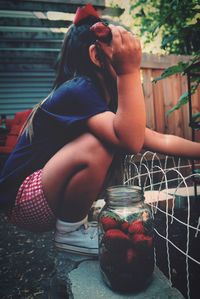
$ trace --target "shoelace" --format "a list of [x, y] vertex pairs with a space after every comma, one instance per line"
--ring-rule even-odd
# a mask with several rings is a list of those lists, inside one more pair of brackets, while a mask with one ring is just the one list
[[[89, 230], [90, 232], [90, 238], [93, 239], [95, 238], [98, 233], [98, 229], [97, 228], [98, 222], [96, 221], [90, 221], [92, 222], [88, 222], [84, 224], [83, 223], [84, 228], [84, 232], [85, 234], [89, 233]], [[92, 228], [94, 229], [90, 230], [88, 229]]]

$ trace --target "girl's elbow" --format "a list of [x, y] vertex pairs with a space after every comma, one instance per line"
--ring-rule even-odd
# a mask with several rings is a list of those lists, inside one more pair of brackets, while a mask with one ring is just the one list
[[141, 152], [141, 151], [143, 147], [139, 145], [135, 145], [130, 148], [130, 153], [134, 154], [135, 155]]
[[144, 140], [136, 140], [138, 141], [133, 140], [132, 142], [128, 142], [126, 145], [126, 149], [130, 154], [134, 154], [135, 155], [141, 152], [142, 148], [143, 148]]

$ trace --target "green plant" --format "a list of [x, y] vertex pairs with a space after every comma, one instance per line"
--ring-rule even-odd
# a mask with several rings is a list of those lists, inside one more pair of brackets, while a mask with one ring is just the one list
[[145, 42], [152, 42], [160, 33], [161, 37], [161, 48], [165, 50], [168, 53], [173, 54], [190, 55], [195, 53], [199, 50], [200, 40], [200, 7], [199, 0], [134, 0], [130, 6], [130, 12], [135, 21], [135, 25], [139, 27], [141, 35], [145, 37]]
[[[155, 83], [161, 80], [178, 73], [185, 75], [192, 69], [192, 73], [200, 73], [200, 52], [198, 52], [195, 56], [188, 61], [190, 62], [185, 63], [181, 61], [176, 65], [170, 67], [164, 70], [164, 71], [160, 76], [155, 78], [153, 81]], [[188, 103], [189, 99], [189, 92], [191, 93], [191, 95], [195, 93], [200, 83], [200, 77], [196, 76], [195, 75], [192, 79], [191, 77], [191, 83], [192, 83], [190, 91], [189, 91], [184, 92], [177, 101], [177, 104], [170, 109], [167, 113], [169, 115], [174, 111], [179, 109], [180, 108], [184, 105]], [[198, 112], [193, 115], [193, 121], [196, 121], [199, 117], [200, 119], [200, 113]]]
[[[152, 42], [159, 35], [161, 35], [161, 48], [167, 52], [165, 53], [174, 54], [191, 55], [191, 59], [187, 63], [183, 62], [179, 62], [178, 64], [168, 68], [158, 77], [154, 79], [155, 83], [160, 80], [178, 73], [185, 75], [192, 69], [192, 72], [196, 72], [200, 73], [200, 5], [198, 0], [137, 0], [131, 2], [130, 11], [136, 21], [136, 24], [139, 26], [141, 35], [145, 38], [146, 43]], [[168, 111], [168, 115], [187, 103], [190, 97], [187, 90], [178, 100], [176, 105]], [[195, 94], [200, 82], [200, 77], [192, 77], [190, 94]], [[200, 113], [193, 115], [193, 121], [200, 118]]]

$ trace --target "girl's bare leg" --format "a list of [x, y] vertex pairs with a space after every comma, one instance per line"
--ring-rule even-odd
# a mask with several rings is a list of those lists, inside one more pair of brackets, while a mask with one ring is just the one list
[[97, 197], [101, 189], [109, 167], [113, 158], [113, 152], [90, 133], [82, 135], [62, 148], [48, 161], [43, 170], [42, 181], [45, 194], [50, 206], [58, 219], [69, 222], [76, 222], [82, 220], [88, 213], [93, 202]]

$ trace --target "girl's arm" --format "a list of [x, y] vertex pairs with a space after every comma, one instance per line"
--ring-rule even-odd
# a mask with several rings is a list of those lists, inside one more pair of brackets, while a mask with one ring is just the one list
[[157, 152], [162, 154], [183, 157], [191, 159], [200, 159], [200, 143], [194, 142], [191, 141], [177, 136], [159, 133], [147, 128], [146, 128], [143, 148], [146, 150], [150, 150], [154, 152]]
[[140, 75], [141, 52], [141, 48], [139, 40], [129, 32], [121, 27], [112, 26], [113, 42], [112, 49], [105, 46], [105, 52], [112, 50], [112, 55], [110, 62], [116, 75], [118, 96], [118, 108], [116, 114], [109, 112], [105, 112], [91, 117], [88, 121], [88, 126], [91, 132], [99, 138], [112, 144], [121, 147], [127, 151], [134, 153], [138, 153], [141, 149], [144, 142], [144, 138], [146, 118], [144, 99]]

